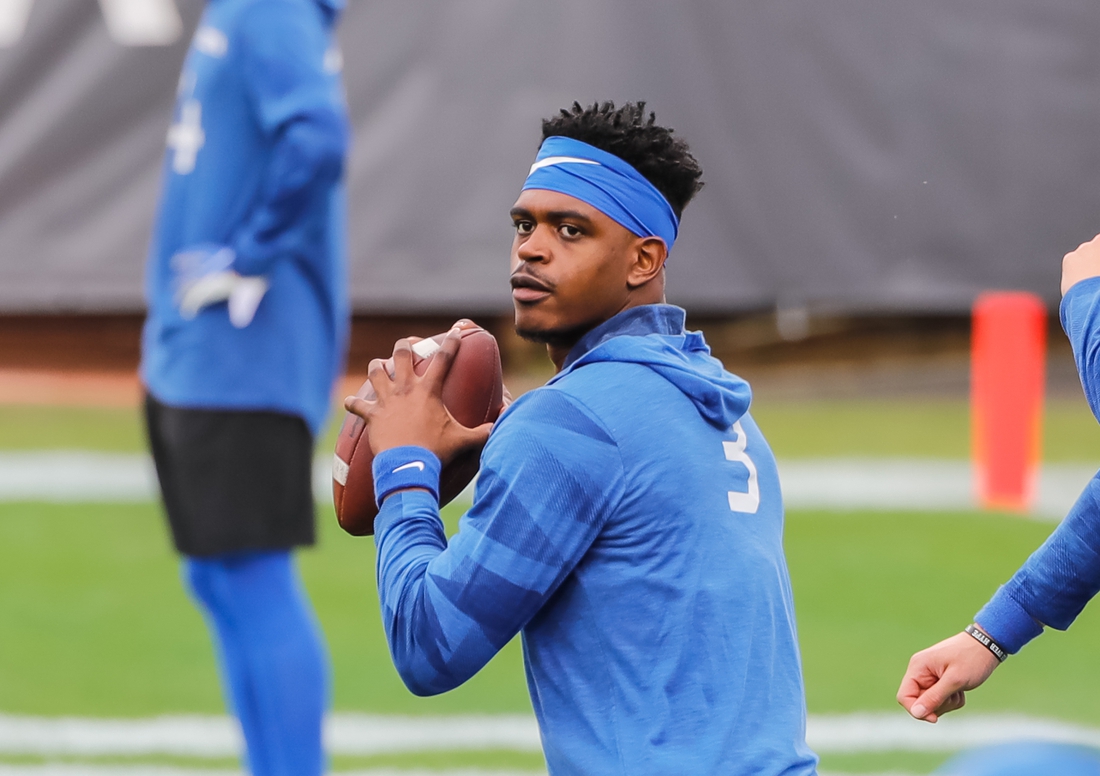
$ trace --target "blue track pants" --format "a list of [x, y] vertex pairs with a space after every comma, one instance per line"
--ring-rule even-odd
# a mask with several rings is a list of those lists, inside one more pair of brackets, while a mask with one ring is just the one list
[[323, 638], [289, 551], [240, 553], [210, 558], [187, 557], [183, 564], [184, 581], [202, 611], [215, 639], [225, 698], [240, 721], [247, 748], [247, 766], [252, 776], [319, 776], [326, 770], [322, 746], [322, 723], [329, 696], [329, 670]]

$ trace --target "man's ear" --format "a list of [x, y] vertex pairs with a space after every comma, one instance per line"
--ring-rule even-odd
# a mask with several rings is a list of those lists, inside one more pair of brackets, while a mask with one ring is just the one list
[[628, 275], [627, 282], [629, 288], [634, 289], [645, 285], [660, 275], [668, 255], [666, 243], [661, 239], [656, 237], [639, 238], [635, 246], [634, 262]]

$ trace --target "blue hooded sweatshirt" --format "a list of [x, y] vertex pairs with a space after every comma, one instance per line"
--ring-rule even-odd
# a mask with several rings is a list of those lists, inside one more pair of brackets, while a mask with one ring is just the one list
[[[147, 265], [146, 293], [149, 312], [143, 336], [142, 378], [149, 392], [162, 403], [191, 408], [269, 410], [301, 416], [317, 435], [330, 408], [332, 383], [343, 366], [348, 317], [342, 172], [348, 137], [340, 58], [333, 29], [342, 0], [210, 0], [197, 29], [180, 78], [175, 116], [164, 164], [162, 196]], [[237, 255], [231, 268], [243, 275], [264, 275], [271, 285], [250, 325], [238, 330], [230, 324], [226, 302], [205, 307], [192, 321], [182, 318], [177, 307], [172, 256], [202, 246], [229, 246]]]
[[[1099, 474], [1090, 481], [1065, 519], [1043, 544], [975, 617], [975, 621], [1010, 653], [1014, 653], [1042, 632], [1044, 625], [1065, 631], [1100, 589], [1100, 478]], [[1060, 308], [1061, 321], [1072, 346], [1084, 392], [1094, 416], [1100, 419], [1100, 278], [1090, 278], [1076, 284], [1064, 295]]]
[[[450, 542], [445, 538], [436, 500], [425, 491], [399, 490], [385, 500], [376, 522], [378, 585], [387, 637], [398, 671], [413, 692], [426, 695], [451, 690], [473, 675], [517, 633], [522, 633], [528, 684], [551, 776], [578, 774], [813, 775], [817, 758], [804, 745], [805, 708], [792, 598], [782, 545], [783, 507], [774, 457], [748, 411], [751, 389], [712, 358], [701, 334], [684, 330], [684, 311], [669, 305], [630, 308], [589, 332], [572, 350], [561, 372], [546, 385], [519, 398], [499, 420], [483, 452], [473, 503]], [[375, 457], [375, 478], [382, 493], [388, 477], [417, 471], [409, 462], [435, 457], [423, 448], [401, 447]], [[428, 465], [423, 476], [434, 479], [437, 467]]]

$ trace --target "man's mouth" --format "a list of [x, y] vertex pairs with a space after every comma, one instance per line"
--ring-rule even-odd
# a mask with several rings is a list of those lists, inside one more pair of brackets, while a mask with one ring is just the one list
[[512, 296], [514, 301], [522, 303], [534, 303], [549, 297], [552, 292], [552, 286], [530, 275], [524, 274], [519, 274], [511, 276]]

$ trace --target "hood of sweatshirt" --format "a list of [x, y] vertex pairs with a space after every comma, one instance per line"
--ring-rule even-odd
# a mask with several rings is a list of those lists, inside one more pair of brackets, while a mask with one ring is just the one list
[[691, 400], [702, 417], [718, 428], [728, 428], [748, 411], [751, 400], [751, 389], [747, 382], [725, 370], [721, 362], [712, 356], [702, 334], [685, 330], [686, 311], [671, 305], [645, 305], [625, 310], [587, 333], [570, 352], [561, 370], [548, 384], [552, 384], [574, 370], [588, 364], [602, 362], [618, 362], [642, 364], [666, 379]]
[[335, 23], [338, 16], [342, 13], [345, 8], [346, 0], [314, 0], [321, 7], [328, 17], [330, 23]]
[[[326, 18], [329, 24], [335, 24], [338, 18], [345, 8], [346, 4], [346, 0], [313, 0], [314, 3], [320, 7]], [[213, 5], [221, 0], [209, 0], [209, 4]]]

